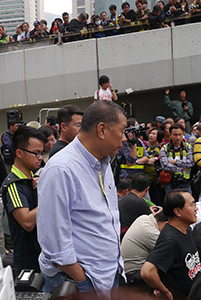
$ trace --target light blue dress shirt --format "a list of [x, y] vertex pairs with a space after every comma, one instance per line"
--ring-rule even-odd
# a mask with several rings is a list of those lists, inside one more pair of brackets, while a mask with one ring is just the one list
[[38, 202], [37, 222], [38, 238], [42, 251], [39, 258], [41, 270], [44, 274], [51, 277], [62, 270], [56, 264], [65, 265], [69, 265], [78, 262], [83, 268], [86, 274], [91, 280], [93, 285], [96, 290], [108, 291], [112, 288], [118, 266], [123, 271], [123, 261], [120, 255], [120, 229], [118, 205], [116, 189], [110, 165], [110, 158], [106, 157], [99, 161], [91, 154], [87, 150], [76, 137], [73, 142], [57, 153], [49, 160], [44, 169], [38, 183]]

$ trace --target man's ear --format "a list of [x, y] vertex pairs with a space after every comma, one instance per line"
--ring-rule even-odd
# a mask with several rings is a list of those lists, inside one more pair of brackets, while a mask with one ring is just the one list
[[96, 130], [97, 134], [100, 139], [103, 140], [105, 138], [105, 134], [107, 127], [105, 123], [103, 122], [101, 122], [97, 125]]
[[174, 214], [178, 217], [181, 217], [181, 209], [177, 207], [173, 209]]
[[16, 157], [17, 157], [21, 159], [22, 157], [22, 150], [18, 149], [15, 151]]
[[63, 121], [60, 125], [60, 127], [61, 131], [65, 131], [66, 125]]

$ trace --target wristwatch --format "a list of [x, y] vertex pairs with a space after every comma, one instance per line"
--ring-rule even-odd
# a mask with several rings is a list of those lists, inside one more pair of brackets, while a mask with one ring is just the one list
[[136, 164], [138, 164], [138, 160], [136, 160]]

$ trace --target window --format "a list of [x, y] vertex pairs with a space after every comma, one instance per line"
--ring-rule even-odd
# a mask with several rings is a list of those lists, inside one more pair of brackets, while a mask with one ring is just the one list
[[78, 0], [77, 3], [77, 7], [81, 6], [85, 6], [85, 0]]
[[77, 11], [78, 16], [79, 14], [85, 12], [85, 8], [78, 8]]

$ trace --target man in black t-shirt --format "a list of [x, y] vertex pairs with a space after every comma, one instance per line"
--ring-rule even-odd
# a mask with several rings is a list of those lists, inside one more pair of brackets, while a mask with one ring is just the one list
[[177, 16], [183, 13], [182, 12], [182, 11], [180, 3], [175, 0], [169, 0], [169, 3], [165, 5], [163, 9], [167, 17], [173, 16]]
[[119, 23], [120, 25], [125, 24], [130, 25], [130, 23], [136, 21], [136, 12], [135, 14], [134, 10], [130, 9], [130, 4], [128, 2], [124, 2], [122, 5], [122, 8], [123, 12], [118, 16], [119, 20]]
[[151, 211], [147, 202], [142, 198], [146, 196], [146, 195], [149, 189], [150, 183], [151, 185], [151, 180], [148, 176], [143, 173], [137, 173], [132, 176], [131, 191], [129, 194], [122, 198], [120, 202], [119, 203], [120, 219], [121, 227], [121, 232], [122, 236], [135, 220], [140, 216], [144, 214], [147, 215], [151, 214]]
[[141, 275], [148, 285], [155, 289], [155, 296], [159, 299], [173, 299], [173, 294], [181, 293], [184, 295], [188, 295], [195, 279], [197, 279], [200, 275], [201, 267], [199, 255], [198, 251], [194, 243], [191, 230], [190, 230], [189, 225], [197, 221], [196, 213], [197, 209], [194, 199], [187, 190], [177, 189], [169, 192], [166, 196], [164, 200], [163, 210], [169, 221], [165, 226], [161, 232], [154, 248], [141, 270]]
[[58, 140], [51, 149], [49, 154], [49, 158], [53, 156], [54, 154], [62, 149], [72, 141], [79, 132], [81, 125], [82, 117], [84, 113], [80, 108], [74, 105], [67, 105], [65, 106], [60, 108], [58, 112], [57, 118], [60, 128], [60, 136]]

